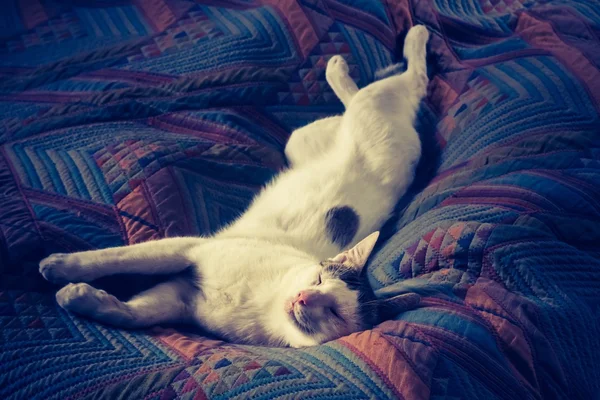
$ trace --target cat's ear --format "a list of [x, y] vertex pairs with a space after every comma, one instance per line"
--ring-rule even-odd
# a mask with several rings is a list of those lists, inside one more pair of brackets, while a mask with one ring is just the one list
[[421, 298], [417, 293], [407, 293], [385, 299], [379, 300], [379, 317], [382, 322], [393, 318], [400, 313], [406, 311], [416, 308], [419, 305]]
[[379, 232], [374, 232], [350, 249], [344, 252], [339, 254], [332, 259], [332, 261], [360, 270], [362, 270], [366, 263], [376, 243], [379, 236]]

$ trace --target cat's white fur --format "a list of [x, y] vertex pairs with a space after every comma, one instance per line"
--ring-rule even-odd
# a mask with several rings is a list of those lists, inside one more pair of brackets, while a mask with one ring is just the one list
[[[422, 26], [415, 26], [407, 34], [404, 52], [409, 67], [405, 73], [384, 79], [359, 90], [348, 74], [348, 67], [342, 57], [334, 56], [327, 65], [326, 79], [347, 109], [344, 115], [319, 120], [294, 132], [285, 150], [291, 168], [278, 175], [255, 199], [251, 206], [237, 221], [210, 238], [172, 238], [124, 247], [67, 254], [54, 254], [40, 262], [40, 271], [50, 282], [71, 282], [57, 293], [57, 301], [65, 309], [114, 325], [133, 328], [168, 322], [193, 322], [225, 338], [236, 342], [298, 347], [314, 345], [362, 329], [357, 314], [357, 292], [350, 290], [342, 280], [324, 273], [320, 261], [337, 257], [346, 266], [362, 269], [378, 235], [368, 235], [380, 228], [391, 213], [396, 202], [412, 182], [421, 151], [421, 143], [413, 125], [420, 101], [425, 96], [428, 81], [425, 60], [428, 31]], [[180, 276], [150, 289], [125, 302], [86, 283], [102, 276], [123, 273], [158, 274], [181, 272], [190, 266], [196, 270], [197, 282], [191, 282]], [[351, 207], [360, 217], [360, 225], [349, 246], [342, 248], [331, 239], [325, 225], [325, 216], [329, 209], [342, 205]], [[305, 318], [322, 328], [317, 332], [308, 333], [293, 322], [293, 318]], [[310, 299], [311, 307], [303, 306], [299, 293]]]

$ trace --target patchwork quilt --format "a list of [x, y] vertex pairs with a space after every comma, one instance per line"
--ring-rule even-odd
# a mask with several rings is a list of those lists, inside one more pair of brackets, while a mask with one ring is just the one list
[[[0, 8], [0, 399], [205, 399], [252, 398], [387, 399], [599, 399], [600, 395], [600, 4], [595, 0], [4, 0]], [[374, 328], [320, 346], [298, 350], [232, 345], [190, 330], [161, 327], [143, 331], [118, 330], [67, 314], [54, 301], [55, 288], [37, 273], [38, 260], [51, 253], [120, 246], [175, 235], [207, 235], [240, 215], [259, 188], [286, 165], [282, 150], [292, 129], [344, 110], [325, 81], [324, 69], [330, 55], [344, 55], [359, 86], [372, 82], [375, 71], [400, 59], [403, 36], [416, 23], [428, 26], [431, 85], [418, 119], [425, 149], [416, 184], [400, 203], [369, 266], [369, 278], [379, 297], [414, 291], [423, 295], [422, 305]]]

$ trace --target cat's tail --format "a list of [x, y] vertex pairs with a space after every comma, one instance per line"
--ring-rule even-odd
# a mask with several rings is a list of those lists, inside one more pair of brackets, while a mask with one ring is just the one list
[[403, 62], [392, 64], [384, 68], [377, 70], [374, 75], [375, 81], [382, 80], [395, 75], [399, 75], [405, 72], [406, 68], [406, 64]]

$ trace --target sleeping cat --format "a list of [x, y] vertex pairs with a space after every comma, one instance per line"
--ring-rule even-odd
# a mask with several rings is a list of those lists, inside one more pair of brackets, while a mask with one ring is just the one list
[[[388, 300], [377, 300], [361, 272], [377, 240], [377, 233], [413, 180], [416, 166], [421, 154], [421, 143], [413, 126], [419, 103], [425, 95], [428, 82], [426, 71], [426, 45], [429, 35], [425, 27], [416, 25], [407, 34], [404, 50], [408, 71], [373, 83], [360, 90], [348, 74], [348, 66], [341, 56], [333, 56], [327, 65], [326, 79], [346, 108], [344, 115], [319, 120], [294, 132], [284, 150], [291, 167], [277, 176], [255, 199], [250, 207], [239, 219], [213, 236], [170, 238], [122, 247], [66, 254], [53, 254], [40, 262], [40, 271], [47, 280], [57, 283], [71, 282], [56, 293], [57, 303], [66, 310], [115, 326], [137, 328], [172, 322], [192, 322], [229, 341], [240, 343], [298, 347], [316, 345], [372, 326], [389, 312], [415, 306], [419, 295], [409, 293]], [[125, 302], [86, 283], [101, 277], [120, 273], [173, 274], [171, 279], [137, 295]], [[185, 278], [181, 271], [192, 271], [193, 278]]]

